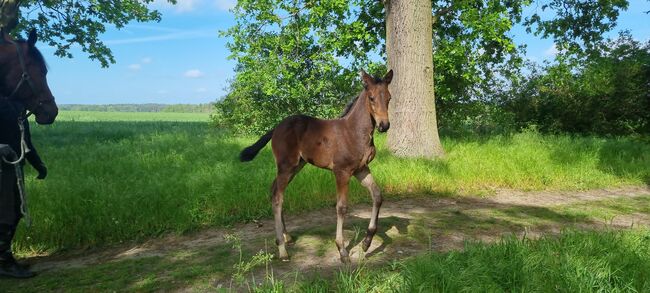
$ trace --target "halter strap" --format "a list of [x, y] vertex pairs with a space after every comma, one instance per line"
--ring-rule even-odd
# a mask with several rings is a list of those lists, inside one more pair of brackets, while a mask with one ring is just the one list
[[22, 72], [20, 80], [15, 88], [8, 98], [13, 98], [14, 96], [18, 91], [21, 87], [24, 82], [27, 82], [34, 95], [37, 92], [29, 74], [27, 71], [27, 69], [19, 44], [16, 42], [10, 41], [15, 46]]
[[[2, 38], [4, 42], [8, 42], [14, 44], [18, 57], [19, 63], [21, 67], [22, 72], [21, 74], [21, 78], [14, 89], [9, 96], [3, 98], [9, 100], [13, 99], [24, 83], [28, 85], [34, 95], [37, 93], [36, 89], [31, 79], [31, 77], [27, 71], [27, 69], [21, 50], [19, 43]], [[28, 118], [32, 113], [32, 111], [25, 110], [27, 111], [22, 111], [19, 116], [24, 119]], [[26, 109], [24, 102], [20, 101]], [[38, 109], [41, 105], [40, 104], [36, 106]]]

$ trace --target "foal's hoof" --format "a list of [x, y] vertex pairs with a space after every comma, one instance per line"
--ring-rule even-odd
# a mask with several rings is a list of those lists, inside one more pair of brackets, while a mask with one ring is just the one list
[[364, 239], [363, 243], [362, 241], [362, 249], [364, 252], [368, 252], [366, 251], [370, 248], [372, 241], [373, 240], [367, 240]]
[[290, 262], [290, 258], [287, 256], [283, 257], [280, 257], [280, 259], [279, 257], [280, 261], [285, 262]]
[[289, 256], [286, 249], [284, 244], [283, 244], [278, 247], [278, 258], [283, 262], [288, 262], [289, 260]]
[[350, 257], [346, 255], [347, 256], [341, 256], [340, 259], [342, 263], [346, 264], [350, 264], [351, 262]]

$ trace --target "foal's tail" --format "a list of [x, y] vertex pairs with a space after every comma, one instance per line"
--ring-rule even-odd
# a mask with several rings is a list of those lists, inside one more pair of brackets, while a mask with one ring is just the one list
[[241, 162], [245, 162], [253, 160], [255, 157], [259, 152], [271, 139], [273, 134], [273, 130], [270, 130], [264, 135], [256, 142], [252, 145], [246, 148], [240, 153], [239, 158]]

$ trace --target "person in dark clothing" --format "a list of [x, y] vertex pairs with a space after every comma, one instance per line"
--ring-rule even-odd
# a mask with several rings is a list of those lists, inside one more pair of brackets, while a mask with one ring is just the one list
[[4, 162], [17, 160], [21, 154], [21, 132], [19, 122], [23, 124], [26, 149], [25, 158], [38, 172], [38, 179], [44, 179], [47, 175], [47, 169], [33, 145], [31, 139], [31, 135], [27, 119], [19, 120], [24, 110], [20, 104], [4, 99], [0, 99], [0, 154], [5, 160], [0, 159], [0, 258], [0, 276], [19, 278], [26, 278], [34, 276], [27, 266], [17, 263], [11, 250], [11, 245], [19, 222], [23, 215], [21, 211], [21, 200], [16, 172], [16, 167], [22, 174], [24, 160], [14, 165]]

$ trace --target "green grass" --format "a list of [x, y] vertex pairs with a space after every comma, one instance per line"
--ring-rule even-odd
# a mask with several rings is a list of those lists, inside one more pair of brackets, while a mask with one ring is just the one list
[[183, 113], [161, 112], [112, 112], [90, 111], [60, 111], [57, 121], [95, 122], [102, 121], [168, 121], [191, 122], [207, 122], [209, 119], [210, 113]]
[[[275, 173], [275, 167], [269, 146], [251, 163], [241, 163], [236, 159], [240, 150], [254, 141], [256, 137], [237, 137], [202, 122], [134, 121], [153, 119], [151, 114], [161, 119], [181, 119], [173, 113], [116, 113], [86, 112], [88, 118], [72, 118], [76, 112], [61, 112], [61, 119], [51, 126], [36, 126], [32, 128], [34, 141], [49, 169], [49, 177], [43, 181], [34, 180], [34, 172], [27, 166], [29, 205], [34, 222], [30, 229], [20, 228], [15, 247], [22, 255], [77, 248], [96, 247], [128, 241], [139, 241], [169, 233], [182, 233], [206, 227], [228, 225], [233, 223], [271, 216], [269, 189]], [[448, 156], [445, 160], [402, 159], [391, 156], [385, 148], [385, 136], [377, 136], [379, 152], [371, 167], [376, 179], [387, 197], [469, 194], [489, 194], [499, 187], [527, 190], [556, 189], [582, 189], [629, 185], [642, 185], [650, 183], [650, 144], [633, 138], [605, 138], [558, 136], [548, 136], [529, 132], [514, 135], [476, 139], [442, 139]], [[309, 166], [304, 169], [289, 186], [285, 200], [285, 210], [291, 214], [335, 205], [335, 184], [330, 172]], [[369, 201], [368, 193], [354, 180], [350, 190], [352, 202]], [[189, 114], [185, 120], [198, 119], [202, 114]]]
[[535, 240], [507, 238], [496, 244], [490, 245], [475, 243], [468, 243], [463, 251], [444, 253], [431, 253], [403, 262], [372, 269], [364, 267], [350, 271], [342, 270], [333, 281], [316, 278], [293, 286], [300, 292], [503, 292], [650, 292], [650, 231], [644, 230], [620, 232], [565, 232], [559, 237], [552, 237]]
[[[79, 292], [106, 292], [129, 291], [145, 292], [174, 291], [183, 287], [187, 291], [214, 292], [217, 287], [259, 292], [650, 292], [650, 231], [641, 229], [621, 231], [585, 232], [567, 230], [558, 236], [546, 237], [536, 240], [507, 237], [496, 243], [491, 244], [467, 242], [464, 250], [444, 253], [429, 252], [409, 259], [377, 265], [362, 264], [355, 268], [343, 266], [335, 271], [333, 276], [302, 272], [290, 273], [287, 279], [280, 279], [267, 269], [266, 275], [253, 280], [251, 274], [245, 274], [243, 284], [232, 280], [237, 270], [233, 264], [244, 265], [253, 264], [255, 251], [244, 251], [245, 259], [239, 260], [237, 250], [227, 246], [220, 246], [198, 251], [184, 251], [168, 257], [155, 256], [146, 258], [121, 260], [83, 268], [71, 268], [44, 272], [35, 278], [27, 280], [16, 280], [4, 279], [0, 283], [0, 292], [47, 292], [52, 291]], [[264, 270], [264, 263], [256, 265], [258, 269]]]

